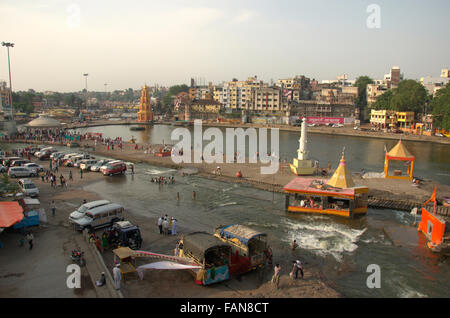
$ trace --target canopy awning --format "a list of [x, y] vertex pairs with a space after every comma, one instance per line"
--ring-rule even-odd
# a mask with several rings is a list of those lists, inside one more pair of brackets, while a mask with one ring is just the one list
[[119, 257], [119, 259], [125, 259], [129, 257], [133, 257], [136, 256], [136, 252], [128, 247], [119, 247], [121, 248], [114, 249], [113, 252], [115, 255]]
[[220, 236], [224, 238], [237, 238], [242, 244], [247, 245], [249, 240], [262, 236], [266, 236], [266, 234], [249, 228], [245, 226], [236, 224], [232, 224], [234, 225], [230, 225], [223, 227], [220, 231]]
[[409, 159], [413, 161], [414, 157], [407, 149], [402, 143], [401, 139], [387, 154], [388, 157], [391, 158], [397, 158], [405, 160]]
[[331, 178], [330, 179], [327, 184], [333, 187], [338, 188], [344, 189], [351, 188], [355, 187], [355, 184], [351, 176], [350, 170], [346, 167], [346, 163], [344, 155], [343, 155], [340, 161], [340, 163], [338, 167]]
[[6, 228], [11, 226], [19, 222], [24, 218], [23, 209], [18, 202], [0, 202], [0, 227], [2, 228]]

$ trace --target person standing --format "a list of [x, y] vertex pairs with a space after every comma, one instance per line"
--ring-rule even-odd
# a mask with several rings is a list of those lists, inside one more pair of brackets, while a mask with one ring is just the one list
[[120, 268], [120, 264], [118, 264], [114, 267], [113, 272], [113, 274], [115, 285], [116, 290], [118, 290], [120, 289], [121, 273]]
[[159, 234], [163, 234], [162, 225], [163, 221], [163, 217], [161, 217], [163, 216], [159, 217], [157, 225], [158, 225], [159, 230]]
[[52, 200], [51, 205], [52, 216], [55, 217], [55, 214], [56, 208], [54, 200]]
[[83, 177], [83, 171], [84, 170], [80, 169], [80, 179], [84, 178]]
[[69, 180], [72, 181], [73, 181], [72, 171], [70, 169], [69, 174]]
[[276, 287], [276, 289], [279, 289], [279, 279], [280, 275], [281, 267], [279, 264], [275, 264], [277, 265], [274, 268], [274, 274], [271, 281]]
[[168, 235], [169, 223], [169, 222], [167, 218], [165, 218], [162, 224], [163, 230], [164, 235]]
[[26, 236], [26, 238], [28, 242], [29, 246], [29, 250], [32, 250], [33, 246], [33, 242], [34, 238], [33, 234], [30, 232], [28, 232]]
[[291, 245], [291, 250], [294, 251], [295, 251], [296, 247], [298, 247], [297, 242], [296, 244], [296, 240], [293, 240], [292, 244]]
[[177, 229], [177, 220], [174, 218], [172, 218], [173, 222], [172, 220], [172, 226], [171, 233], [172, 235], [176, 235]]

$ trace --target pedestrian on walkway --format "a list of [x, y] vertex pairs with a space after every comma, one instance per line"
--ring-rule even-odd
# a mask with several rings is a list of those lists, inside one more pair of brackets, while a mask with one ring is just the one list
[[28, 242], [29, 246], [29, 250], [32, 250], [33, 246], [33, 241], [34, 237], [32, 233], [30, 232], [28, 232], [26, 236], [26, 238]]
[[121, 273], [120, 268], [120, 264], [118, 264], [114, 267], [113, 272], [113, 274], [115, 285], [116, 290], [118, 290], [120, 289]]
[[164, 235], [168, 235], [169, 225], [169, 221], [167, 218], [163, 220], [162, 225]]
[[274, 268], [274, 274], [271, 281], [276, 287], [276, 289], [279, 289], [279, 279], [280, 275], [281, 267], [279, 264], [275, 264], [277, 265]]
[[54, 217], [55, 215], [56, 208], [54, 200], [52, 200], [51, 205], [52, 216]]

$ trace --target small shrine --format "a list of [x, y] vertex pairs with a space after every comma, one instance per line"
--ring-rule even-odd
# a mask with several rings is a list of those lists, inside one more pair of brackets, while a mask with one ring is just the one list
[[145, 85], [142, 90], [140, 103], [137, 121], [140, 122], [149, 122], [153, 121], [153, 114], [150, 99], [150, 97], [148, 93], [148, 89], [147, 85]]
[[[415, 157], [411, 154], [403, 144], [401, 140], [389, 151], [390, 152], [385, 151], [385, 157], [384, 170], [385, 178], [403, 179], [412, 180], [413, 178], [413, 174]], [[399, 161], [404, 162], [407, 166], [407, 170], [406, 175], [402, 175], [402, 171], [400, 169], [394, 170], [394, 175], [389, 175], [389, 166], [391, 161]]]
[[313, 175], [315, 170], [312, 160], [308, 160], [307, 141], [307, 129], [306, 118], [303, 118], [301, 130], [301, 135], [299, 141], [298, 157], [293, 159], [293, 163], [290, 166], [291, 170], [294, 174], [298, 176], [303, 175]]

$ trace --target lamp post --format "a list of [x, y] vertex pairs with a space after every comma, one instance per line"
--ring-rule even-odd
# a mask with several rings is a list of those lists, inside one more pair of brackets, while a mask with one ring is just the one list
[[86, 97], [86, 109], [88, 106], [88, 89], [87, 82], [87, 78], [89, 74], [88, 73], [84, 73], [83, 76], [85, 77], [85, 81]]
[[0, 43], [7, 48], [8, 62], [9, 79], [10, 89], [9, 96], [10, 114], [10, 120], [13, 120], [12, 105], [12, 88], [11, 79], [10, 60], [9, 49], [10, 47], [14, 47], [14, 43], [4, 42]]

